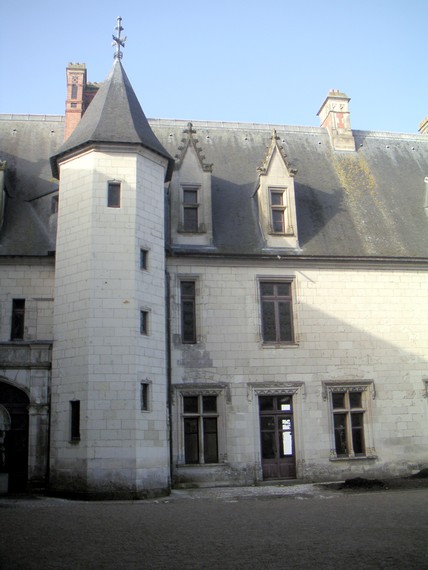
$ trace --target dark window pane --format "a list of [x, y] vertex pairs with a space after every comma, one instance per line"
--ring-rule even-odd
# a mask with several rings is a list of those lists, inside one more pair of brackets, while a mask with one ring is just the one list
[[276, 342], [275, 313], [275, 306], [273, 302], [264, 301], [262, 304], [262, 325], [263, 331], [262, 330], [263, 337], [264, 342]]
[[181, 291], [181, 307], [182, 337], [182, 342], [187, 343], [196, 343], [196, 324], [195, 301], [195, 282], [184, 281], [180, 283]]
[[185, 462], [190, 464], [195, 463], [199, 463], [199, 445], [198, 422], [198, 418], [184, 418], [185, 446]]
[[70, 401], [71, 423], [71, 440], [80, 440], [80, 401]]
[[217, 418], [203, 418], [204, 440], [204, 463], [218, 463], [218, 453], [217, 430]]
[[12, 306], [11, 336], [11, 340], [19, 340], [24, 338], [24, 332], [25, 310], [25, 299], [13, 299]]
[[148, 312], [146, 311], [140, 311], [140, 334], [147, 335], [148, 333]]
[[343, 392], [333, 392], [332, 395], [332, 401], [333, 409], [344, 409], [345, 407], [345, 393]]
[[355, 454], [364, 454], [365, 452], [364, 446], [363, 427], [363, 413], [351, 413], [352, 435], [353, 449]]
[[334, 427], [335, 443], [336, 451], [337, 455], [348, 455], [348, 450], [346, 438], [346, 414], [334, 414]]
[[184, 204], [196, 204], [198, 203], [197, 199], [197, 195], [198, 191], [196, 190], [184, 190], [183, 193], [183, 200]]
[[147, 262], [148, 254], [147, 250], [144, 249], [140, 249], [140, 269], [147, 269]]
[[266, 410], [273, 410], [274, 408], [274, 397], [270, 396], [259, 396], [259, 406], [261, 411]]
[[185, 231], [194, 232], [198, 232], [198, 211], [196, 207], [185, 207], [183, 214], [183, 225]]
[[274, 290], [274, 284], [272, 283], [266, 283], [264, 282], [260, 284], [261, 289], [261, 293], [262, 297], [265, 296], [273, 296]]
[[71, 89], [71, 99], [77, 99], [78, 92], [78, 88], [77, 84], [72, 84]]
[[272, 228], [273, 232], [280, 233], [284, 233], [284, 212], [281, 210], [273, 210], [272, 213]]
[[275, 428], [275, 417], [273, 416], [261, 416], [260, 421], [261, 431], [267, 430], [274, 430]]
[[283, 204], [283, 192], [271, 192], [271, 204], [274, 206], [282, 206]]
[[277, 283], [276, 286], [277, 295], [280, 296], [284, 296], [289, 297], [290, 295], [290, 283]]
[[108, 207], [115, 208], [119, 208], [120, 206], [120, 187], [121, 189], [120, 183], [116, 183], [110, 182], [108, 184]]
[[291, 306], [289, 302], [283, 303], [282, 301], [279, 305], [279, 315], [280, 341], [291, 341], [292, 339], [291, 312]]
[[349, 395], [350, 407], [353, 408], [362, 408], [362, 393], [360, 392], [350, 392]]
[[182, 281], [180, 285], [181, 287], [181, 293], [182, 297], [187, 297], [194, 298], [195, 294], [195, 282], [191, 281]]
[[146, 412], [149, 408], [148, 403], [148, 389], [149, 385], [146, 383], [141, 383], [141, 389], [140, 393], [141, 401], [141, 410]]
[[183, 407], [184, 413], [197, 413], [199, 412], [198, 405], [198, 396], [187, 396], [183, 397]]
[[203, 402], [203, 412], [206, 413], [213, 413], [217, 412], [217, 397], [215, 396], [205, 396], [202, 398]]
[[195, 309], [193, 301], [182, 301], [182, 342], [187, 343], [195, 343]]
[[275, 432], [274, 431], [270, 432], [261, 432], [261, 437], [262, 459], [272, 459], [276, 457], [276, 452], [277, 450], [276, 445]]

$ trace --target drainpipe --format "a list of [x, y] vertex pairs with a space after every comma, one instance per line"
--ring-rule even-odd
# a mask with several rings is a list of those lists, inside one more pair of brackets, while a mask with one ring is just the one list
[[170, 471], [170, 488], [172, 488], [173, 472], [173, 460], [172, 437], [172, 379], [171, 356], [171, 320], [170, 297], [170, 276], [168, 271], [165, 271], [165, 291], [166, 299], [165, 297], [166, 315], [166, 358], [167, 380], [167, 398], [168, 416], [169, 448], [169, 455], [170, 459], [169, 463]]
[[428, 218], [428, 176], [426, 176], [424, 180], [425, 184], [425, 203], [424, 201], [425, 213]]

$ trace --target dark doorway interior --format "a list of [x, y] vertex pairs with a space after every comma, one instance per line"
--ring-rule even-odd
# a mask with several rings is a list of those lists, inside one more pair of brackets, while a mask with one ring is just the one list
[[6, 432], [4, 440], [4, 464], [1, 468], [2, 472], [8, 473], [8, 492], [16, 492], [25, 491], [27, 487], [28, 475], [28, 439], [29, 417], [28, 411], [29, 403], [29, 398], [23, 391], [9, 384], [0, 381], [0, 403], [9, 413], [11, 421], [11, 428]]

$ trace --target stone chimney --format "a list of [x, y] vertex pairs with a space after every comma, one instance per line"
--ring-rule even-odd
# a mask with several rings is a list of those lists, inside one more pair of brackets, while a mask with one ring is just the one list
[[328, 130], [333, 148], [339, 151], [356, 151], [355, 142], [351, 128], [350, 119], [349, 104], [350, 98], [345, 94], [337, 90], [330, 90], [322, 106], [317, 114], [320, 118], [321, 126]]
[[85, 64], [75, 63], [70, 63], [66, 69], [67, 87], [67, 92], [65, 116], [65, 127], [64, 140], [66, 140], [74, 130], [99, 88], [99, 84], [87, 83], [87, 74]]
[[428, 115], [427, 115], [424, 120], [420, 123], [418, 131], [421, 134], [428, 134]]

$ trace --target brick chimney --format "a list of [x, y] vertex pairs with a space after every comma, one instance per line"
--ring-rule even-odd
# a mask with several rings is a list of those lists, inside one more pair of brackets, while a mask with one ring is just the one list
[[424, 120], [420, 123], [418, 131], [421, 134], [428, 134], [428, 115], [427, 115]]
[[345, 94], [337, 90], [330, 90], [323, 104], [317, 114], [320, 118], [321, 126], [328, 130], [333, 148], [340, 151], [356, 151], [355, 142], [351, 128], [350, 119], [349, 104], [350, 98]]
[[67, 92], [65, 116], [65, 127], [64, 140], [66, 140], [74, 130], [99, 88], [99, 84], [93, 83], [87, 83], [87, 74], [85, 64], [75, 63], [70, 63], [66, 69], [67, 87]]

